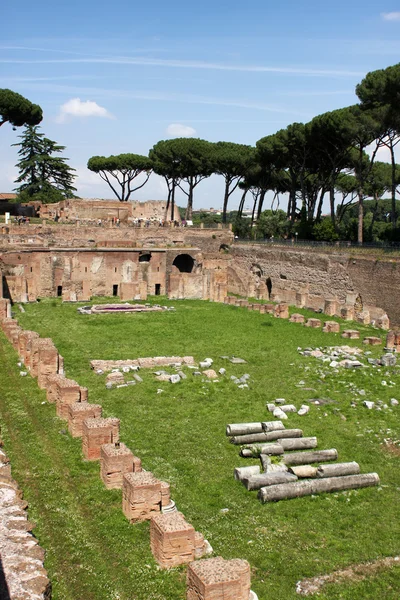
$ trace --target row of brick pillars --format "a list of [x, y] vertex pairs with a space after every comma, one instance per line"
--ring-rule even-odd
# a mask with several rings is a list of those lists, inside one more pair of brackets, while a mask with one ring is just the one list
[[47, 401], [55, 404], [57, 416], [68, 421], [68, 429], [73, 437], [82, 437], [82, 453], [87, 460], [100, 460], [100, 476], [106, 488], [122, 488], [122, 510], [131, 523], [150, 520], [150, 544], [154, 558], [162, 568], [169, 568], [188, 563], [187, 580], [187, 600], [248, 600], [255, 597], [250, 590], [250, 565], [246, 560], [225, 560], [220, 557], [194, 561], [208, 553], [209, 547], [202, 534], [196, 531], [179, 512], [162, 512], [171, 502], [169, 484], [154, 477], [152, 473], [142, 470], [141, 461], [119, 440], [120, 420], [116, 418], [102, 418], [102, 406], [88, 403], [88, 389], [65, 377], [63, 360], [50, 338], [40, 338], [36, 332], [23, 330], [11, 316], [9, 301], [0, 298], [0, 326], [14, 347], [25, 366], [32, 376], [37, 377], [39, 388], [46, 390]]

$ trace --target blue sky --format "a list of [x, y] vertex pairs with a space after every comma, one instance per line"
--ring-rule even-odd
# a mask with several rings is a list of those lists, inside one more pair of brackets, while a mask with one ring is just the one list
[[[123, 0], [106, 3], [91, 0], [75, 1], [21, 0], [3, 7], [3, 33], [0, 45], [0, 87], [9, 87], [41, 105], [44, 111], [42, 129], [46, 135], [67, 147], [65, 154], [78, 173], [78, 193], [85, 197], [112, 197], [111, 191], [99, 178], [86, 169], [87, 158], [96, 154], [104, 155], [132, 152], [144, 154], [159, 140], [184, 134], [215, 141], [222, 140], [251, 144], [295, 121], [306, 122], [317, 114], [355, 103], [354, 87], [367, 72], [397, 63], [400, 56], [400, 3], [352, 0], [331, 2], [289, 0], [280, 3], [256, 0], [246, 3], [236, 0], [204, 0], [200, 3], [155, 0], [147, 3]], [[5, 124], [0, 130], [0, 191], [12, 191], [16, 174], [17, 149], [10, 147], [21, 134]], [[222, 181], [215, 176], [199, 185], [196, 191], [194, 208], [222, 206]], [[153, 175], [148, 184], [137, 193], [137, 199], [161, 199], [166, 195], [161, 180]]]

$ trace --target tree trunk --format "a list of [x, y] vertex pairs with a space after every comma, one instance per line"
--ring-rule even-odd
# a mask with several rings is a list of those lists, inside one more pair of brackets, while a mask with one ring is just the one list
[[259, 422], [256, 423], [246, 423], [232, 424], [228, 424], [226, 428], [226, 435], [228, 436], [243, 435], [257, 433], [263, 433], [263, 424]]
[[360, 469], [359, 464], [353, 461], [353, 462], [344, 463], [340, 463], [325, 465], [320, 465], [317, 469], [316, 475], [318, 479], [319, 478], [333, 477], [349, 475], [360, 474]]
[[297, 450], [306, 449], [312, 449], [317, 447], [317, 437], [305, 437], [303, 438], [280, 438], [276, 441], [282, 446], [285, 451]]
[[284, 454], [283, 459], [285, 463], [290, 466], [306, 465], [310, 463], [323, 462], [327, 462], [337, 460], [338, 454], [336, 449], [330, 449], [326, 450], [323, 450], [311, 452], [300, 452], [289, 454]]
[[244, 190], [239, 204], [238, 211], [238, 218], [241, 218], [243, 212], [245, 200], [248, 190], [246, 190], [248, 189]]
[[267, 442], [276, 440], [280, 438], [285, 438], [302, 437], [303, 433], [301, 429], [295, 429], [289, 430], [283, 429], [285, 430], [268, 431], [263, 433], [243, 435], [238, 435], [230, 438], [230, 442], [236, 445], [252, 443], [263, 442]]
[[316, 221], [318, 224], [321, 220], [322, 210], [324, 197], [325, 195], [325, 190], [323, 187], [320, 194], [320, 197], [317, 210]]
[[263, 189], [260, 194], [258, 206], [257, 215], [257, 221], [259, 221], [262, 211], [263, 204], [265, 199], [266, 191], [268, 191]]
[[222, 223], [226, 223], [227, 219], [227, 209], [229, 198], [229, 197], [230, 177], [225, 177], [225, 187], [223, 204]]
[[322, 493], [333, 492], [337, 492], [350, 489], [356, 489], [374, 486], [379, 484], [379, 476], [375, 473], [344, 476], [342, 477], [335, 477], [323, 479], [307, 480], [261, 488], [258, 495], [259, 498], [263, 503], [295, 498]]
[[268, 443], [270, 444], [257, 445], [257, 444], [245, 447], [241, 449], [240, 455], [245, 458], [256, 458], [263, 454], [274, 456], [283, 454], [284, 451], [282, 445], [275, 443]]
[[363, 242], [363, 218], [364, 214], [363, 199], [363, 191], [360, 187], [358, 193], [358, 203], [359, 207], [358, 212], [358, 244], [362, 244]]
[[335, 192], [333, 184], [329, 191], [330, 205], [331, 221], [336, 230], [335, 206]]
[[393, 142], [391, 140], [390, 147], [392, 172], [391, 191], [391, 215], [392, 231], [396, 228], [397, 217], [396, 212], [396, 187], [397, 189], [396, 182], [396, 164], [394, 152]]
[[259, 193], [255, 193], [253, 197], [254, 197], [253, 207], [251, 221], [251, 230], [253, 230], [254, 223], [255, 219], [255, 213], [257, 202], [259, 197]]
[[295, 482], [297, 481], [297, 477], [293, 473], [283, 472], [257, 474], [247, 477], [242, 480], [247, 490], [257, 490], [265, 486], [270, 486]]
[[249, 477], [253, 475], [260, 474], [260, 469], [259, 465], [255, 465], [253, 466], [239, 467], [234, 469], [234, 476], [235, 480], [237, 480], [242, 481], [244, 478]]
[[189, 184], [189, 188], [188, 201], [185, 215], [185, 219], [188, 220], [192, 220], [193, 204], [193, 196], [194, 188], [193, 177], [190, 177]]
[[171, 201], [171, 220], [173, 223], [175, 216], [175, 194], [176, 184], [175, 179], [172, 184]]

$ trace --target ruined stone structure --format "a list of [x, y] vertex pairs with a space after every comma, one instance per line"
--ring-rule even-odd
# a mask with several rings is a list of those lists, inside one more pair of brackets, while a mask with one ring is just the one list
[[[274, 303], [308, 308], [365, 324], [370, 322], [383, 329], [389, 329], [389, 317], [394, 324], [400, 323], [400, 305], [393, 290], [400, 287], [400, 259], [347, 254], [342, 249], [316, 252], [299, 246], [283, 247], [274, 245], [234, 243], [232, 232], [228, 229], [201, 229], [155, 226], [140, 228], [126, 226], [114, 227], [110, 224], [99, 227], [85, 225], [79, 221], [74, 225], [55, 225], [3, 226], [0, 233], [0, 267], [3, 283], [0, 295], [18, 302], [34, 301], [38, 298], [60, 296], [65, 301], [89, 301], [92, 296], [117, 296], [124, 301], [145, 298], [149, 295], [166, 295], [173, 299], [194, 298], [222, 302], [229, 293], [262, 301], [260, 311], [273, 313], [277, 306], [265, 304], [269, 299]], [[82, 201], [70, 201], [70, 210], [78, 210], [82, 203], [87, 211], [92, 210]], [[259, 311], [259, 303], [249, 307]], [[114, 201], [113, 206], [122, 204]]]
[[47, 227], [30, 226], [22, 231], [16, 226], [6, 227], [0, 237], [0, 267], [3, 283], [0, 293], [14, 301], [23, 302], [34, 301], [38, 298], [59, 296], [65, 301], [89, 301], [92, 296], [118, 296], [121, 300], [146, 299], [148, 295], [167, 295], [171, 298], [195, 298], [222, 301], [227, 292], [227, 267], [230, 256], [218, 253], [221, 243], [231, 240], [232, 234], [227, 230], [217, 230], [212, 236], [205, 230], [184, 232], [182, 228], [155, 228], [151, 229], [78, 227], [66, 225], [55, 225]]
[[[41, 218], [49, 218], [53, 219], [56, 217], [62, 220], [79, 220], [83, 221], [92, 220], [101, 220], [104, 222], [110, 222], [113, 218], [118, 219], [122, 222], [128, 222], [136, 219], [147, 220], [171, 220], [171, 207], [166, 212], [166, 202], [150, 200], [143, 202], [136, 201], [122, 202], [114, 200], [88, 199], [68, 199], [55, 204], [41, 204], [38, 208], [38, 213]], [[174, 215], [174, 221], [181, 222], [179, 211], [175, 208]]]

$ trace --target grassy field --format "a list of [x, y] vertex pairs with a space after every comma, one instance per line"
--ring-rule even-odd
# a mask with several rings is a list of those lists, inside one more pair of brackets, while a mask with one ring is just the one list
[[[217, 556], [248, 559], [252, 568], [252, 586], [261, 600], [288, 600], [296, 598], [296, 581], [359, 563], [400, 553], [400, 473], [399, 469], [400, 407], [371, 411], [362, 406], [363, 399], [388, 402], [393, 397], [400, 399], [398, 368], [367, 368], [360, 371], [340, 370], [339, 374], [316, 359], [302, 357], [296, 349], [345, 343], [338, 334], [327, 334], [239, 308], [199, 301], [175, 301], [176, 312], [123, 315], [78, 315], [77, 305], [48, 300], [26, 306], [24, 314], [13, 308], [21, 325], [52, 338], [65, 360], [66, 375], [89, 388], [89, 400], [103, 405], [103, 415], [121, 418], [121, 438], [142, 460], [144, 468], [170, 483], [173, 499], [189, 521], [209, 540]], [[29, 518], [38, 524], [34, 532], [47, 552], [45, 565], [53, 583], [53, 600], [176, 600], [185, 598], [185, 568], [160, 571], [149, 550], [149, 524], [130, 525], [121, 512], [121, 491], [106, 491], [99, 477], [99, 464], [82, 461], [80, 439], [72, 439], [34, 379], [20, 377], [16, 353], [0, 334], [0, 409], [3, 435], [15, 474], [29, 503]], [[382, 481], [380, 487], [261, 505], [255, 495], [233, 479], [233, 467], [255, 463], [238, 457], [238, 448], [227, 443], [224, 426], [230, 422], [268, 420], [265, 403], [280, 397], [299, 406], [309, 398], [329, 399], [329, 403], [312, 407], [306, 418], [291, 414], [285, 425], [302, 428], [305, 435], [317, 435], [320, 448], [337, 448], [340, 461], [358, 460], [363, 472], [378, 472]], [[157, 382], [151, 370], [140, 370], [144, 382], [128, 388], [106, 390], [104, 377], [90, 371], [90, 359], [123, 359], [158, 355], [193, 355], [197, 361], [211, 356], [215, 368], [225, 367], [228, 373], [216, 383], [207, 383], [187, 370], [188, 379], [176, 385]], [[319, 593], [319, 599], [399, 599], [400, 569], [396, 567], [359, 582], [329, 584]], [[229, 376], [250, 373], [250, 389], [238, 389]], [[220, 358], [221, 354], [243, 357], [247, 365], [234, 365]], [[376, 330], [360, 327], [363, 335], [376, 335]], [[383, 349], [364, 347], [378, 357]], [[394, 440], [389, 448], [383, 440]]]

